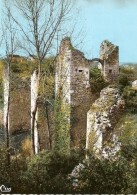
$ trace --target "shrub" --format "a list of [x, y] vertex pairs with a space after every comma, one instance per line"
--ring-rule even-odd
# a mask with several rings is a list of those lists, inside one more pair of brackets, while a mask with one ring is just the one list
[[20, 189], [14, 187], [14, 193], [46, 193], [67, 193], [70, 189], [69, 183], [67, 179], [68, 175], [72, 170], [74, 166], [78, 163], [78, 159], [76, 155], [67, 156], [65, 155], [60, 155], [59, 153], [55, 152], [51, 152], [45, 153], [47, 152], [41, 152], [40, 154], [32, 157], [28, 162], [26, 171], [20, 175], [20, 181], [21, 185]]
[[109, 159], [101, 159], [93, 157], [95, 156], [90, 157], [87, 164], [85, 165], [85, 169], [82, 170], [80, 175], [78, 187], [75, 189], [75, 193], [89, 193], [102, 194], [115, 193], [113, 194], [122, 193], [134, 193], [136, 184], [135, 185], [136, 180], [135, 171], [135, 166], [133, 166], [133, 159], [129, 161], [128, 160], [128, 159], [121, 155], [117, 157], [117, 160]]
[[126, 86], [123, 92], [123, 96], [125, 100], [126, 109], [131, 112], [136, 113], [137, 111], [137, 90], [133, 89], [133, 88], [128, 86], [127, 88]]
[[23, 155], [27, 157], [30, 156], [31, 156], [32, 152], [32, 148], [31, 150], [32, 146], [32, 144], [30, 138], [25, 138], [27, 139], [23, 140], [21, 148], [22, 150]]

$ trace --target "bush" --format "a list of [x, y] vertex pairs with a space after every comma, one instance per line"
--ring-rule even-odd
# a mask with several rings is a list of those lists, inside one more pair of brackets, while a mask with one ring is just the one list
[[7, 162], [7, 152], [6, 148], [2, 147], [4, 148], [0, 148], [0, 164], [1, 162], [0, 171], [0, 185], [5, 185], [7, 187], [12, 189], [13, 192], [15, 188], [16, 189], [19, 189], [19, 186], [21, 189], [21, 177], [22, 172], [26, 171], [26, 162], [27, 164], [26, 158], [15, 156], [10, 156], [11, 160], [10, 166]]
[[130, 86], [130, 82], [127, 75], [122, 74], [121, 76], [120, 74], [119, 81], [119, 86], [118, 86], [120, 90], [121, 94], [126, 86]]
[[122, 193], [134, 193], [135, 191], [135, 185], [136, 180], [135, 171], [135, 166], [132, 166], [132, 160], [128, 161], [128, 159], [121, 155], [116, 159], [118, 160], [108, 159], [100, 159], [93, 157], [95, 156], [90, 157], [87, 164], [85, 165], [85, 169], [82, 170], [80, 176], [79, 180], [79, 184], [77, 188], [75, 190], [76, 193], [83, 193], [102, 194], [115, 193], [113, 194]]
[[129, 112], [136, 113], [137, 113], [137, 90], [133, 89], [134, 88], [127, 86], [129, 87], [125, 87], [125, 89], [123, 91], [123, 96], [125, 100], [125, 104], [126, 108]]
[[32, 155], [32, 144], [30, 138], [25, 138], [27, 139], [23, 140], [21, 148], [22, 149], [22, 153], [25, 154], [23, 155], [27, 157]]
[[47, 152], [43, 152], [38, 155], [32, 157], [32, 158], [28, 160], [27, 164], [27, 168], [24, 172], [20, 172], [20, 176], [19, 179], [21, 187], [19, 189], [18, 187], [14, 185], [13, 190], [14, 188], [14, 193], [48, 193], [67, 193], [70, 189], [69, 183], [67, 179], [68, 175], [72, 170], [74, 166], [78, 163], [78, 159], [76, 155], [69, 156], [61, 155], [58, 153], [53, 152], [45, 153]]
[[85, 167], [80, 173], [79, 182], [78, 186], [74, 188], [68, 179], [68, 174], [70, 174], [76, 165], [78, 165], [80, 160], [78, 154], [74, 153], [70, 156], [65, 155], [61, 155], [56, 152], [42, 152], [39, 154], [27, 159], [20, 155], [12, 157], [10, 166], [7, 166], [6, 161], [6, 151], [3, 149], [0, 150], [0, 160], [1, 164], [0, 173], [0, 183], [12, 189], [11, 193], [61, 193], [115, 193], [135, 193], [137, 188], [136, 181], [137, 178], [136, 173], [136, 169], [137, 157], [135, 148], [130, 149], [130, 147], [123, 147], [116, 160], [111, 159], [95, 158], [93, 155], [89, 157], [88, 163], [85, 163]]

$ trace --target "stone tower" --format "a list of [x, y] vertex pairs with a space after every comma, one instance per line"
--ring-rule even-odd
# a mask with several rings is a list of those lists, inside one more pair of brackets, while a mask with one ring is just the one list
[[90, 103], [91, 98], [89, 80], [89, 62], [90, 61], [85, 58], [83, 53], [73, 47], [69, 38], [66, 38], [62, 40], [60, 47], [57, 63], [56, 73], [55, 80], [55, 86], [56, 94], [58, 93], [61, 88], [63, 95], [65, 103], [70, 105], [70, 113], [69, 117], [70, 127], [70, 144], [71, 148], [78, 148], [85, 144], [86, 133], [86, 129], [87, 113], [89, 109], [91, 104]]
[[118, 81], [119, 75], [119, 47], [106, 40], [104, 41], [103, 41], [100, 47], [100, 59], [104, 61], [103, 62], [102, 75], [104, 76], [105, 80], [111, 83], [114, 83]]

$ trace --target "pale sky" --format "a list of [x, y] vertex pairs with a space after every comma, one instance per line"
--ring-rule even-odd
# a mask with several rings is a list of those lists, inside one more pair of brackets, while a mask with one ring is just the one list
[[99, 48], [102, 41], [106, 39], [119, 46], [120, 54], [120, 62], [137, 62], [137, 0], [76, 0], [75, 6], [79, 12], [78, 16], [76, 19], [78, 28], [82, 27], [83, 39], [82, 47], [82, 51], [86, 54], [86, 57], [90, 58], [95, 57], [99, 57]]
[[[137, 63], [137, 0], [72, 0], [75, 2], [73, 7], [72, 16], [73, 14], [72, 21], [74, 22], [71, 22], [67, 25], [68, 29], [72, 27], [72, 23], [76, 23], [75, 32], [73, 36], [73, 43], [79, 44], [78, 48], [84, 52], [86, 57], [90, 59], [92, 58], [99, 57], [99, 48], [102, 41], [106, 39], [119, 46], [120, 53], [120, 62], [125, 62], [123, 63], [130, 62]], [[0, 0], [0, 8], [1, 4], [2, 0]], [[83, 42], [80, 44], [78, 43]]]

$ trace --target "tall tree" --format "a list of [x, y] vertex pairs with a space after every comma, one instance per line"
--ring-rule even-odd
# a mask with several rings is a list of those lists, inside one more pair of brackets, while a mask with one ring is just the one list
[[[51, 54], [50, 53], [54, 48], [56, 44], [55, 41], [57, 41], [59, 34], [60, 31], [61, 33], [61, 26], [64, 25], [65, 20], [68, 19], [68, 15], [70, 11], [71, 7], [71, 1], [69, 0], [21, 0], [23, 1], [18, 0], [14, 0], [14, 4], [13, 13], [7, 6], [9, 14], [12, 18], [12, 19], [17, 25], [20, 31], [20, 37], [22, 37], [22, 41], [20, 43], [21, 48], [25, 50], [28, 54], [32, 54], [35, 58], [37, 66], [36, 69], [37, 76], [36, 80], [35, 101], [33, 107], [32, 113], [31, 114], [32, 118], [31, 125], [32, 145], [32, 149], [34, 154], [38, 152], [37, 148], [34, 146], [38, 145], [35, 141], [35, 135], [34, 135], [36, 124], [36, 118], [38, 107], [38, 101], [40, 94], [40, 86], [42, 74], [43, 66], [43, 61], [47, 55]], [[20, 16], [18, 20], [17, 15]]]
[[10, 140], [9, 121], [9, 117], [10, 99], [10, 85], [11, 69], [11, 65], [13, 58], [13, 56], [17, 49], [16, 34], [15, 25], [11, 19], [10, 13], [9, 15], [7, 11], [3, 19], [2, 26], [2, 40], [1, 45], [3, 46], [4, 54], [4, 63], [3, 67], [4, 73], [4, 83], [3, 81], [4, 87], [3, 85], [4, 89], [4, 128], [6, 136], [6, 141], [7, 155], [8, 165], [10, 165]]

